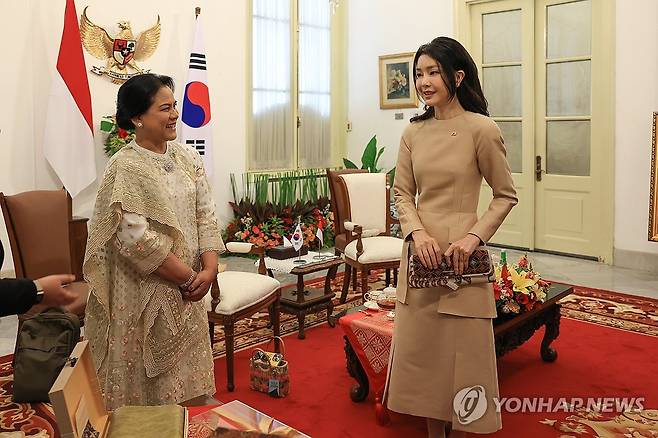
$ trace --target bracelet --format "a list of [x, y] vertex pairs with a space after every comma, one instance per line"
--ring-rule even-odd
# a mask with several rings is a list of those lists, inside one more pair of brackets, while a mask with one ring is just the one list
[[193, 270], [192, 269], [190, 276], [185, 282], [180, 285], [179, 286], [180, 289], [187, 289], [193, 282], [197, 274], [198, 273]]

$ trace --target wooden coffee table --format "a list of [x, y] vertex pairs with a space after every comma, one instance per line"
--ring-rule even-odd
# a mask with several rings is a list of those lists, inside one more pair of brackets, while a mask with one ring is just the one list
[[[330, 326], [335, 327], [335, 321], [330, 319], [331, 314], [334, 306], [332, 300], [335, 295], [331, 290], [331, 282], [335, 277], [339, 266], [344, 263], [341, 258], [335, 258], [327, 260], [309, 263], [295, 267], [290, 273], [298, 276], [296, 286], [283, 288], [280, 303], [280, 310], [283, 312], [296, 315], [299, 323], [298, 338], [305, 339], [305, 328], [304, 324], [306, 315], [311, 312], [317, 312], [326, 308]], [[323, 288], [307, 288], [304, 283], [304, 275], [319, 272], [327, 269], [327, 272]]]
[[540, 354], [543, 360], [550, 363], [557, 359], [557, 351], [549, 346], [559, 336], [560, 308], [558, 301], [565, 297], [573, 292], [573, 286], [553, 282], [550, 287], [545, 302], [532, 310], [518, 315], [497, 317], [493, 322], [497, 357], [501, 356], [521, 345], [529, 339], [539, 327], [546, 326], [540, 349]]

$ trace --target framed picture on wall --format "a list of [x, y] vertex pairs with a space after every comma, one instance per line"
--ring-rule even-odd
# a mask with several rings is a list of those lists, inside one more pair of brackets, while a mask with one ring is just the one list
[[379, 58], [379, 70], [380, 104], [380, 109], [418, 108], [418, 99], [416, 91], [413, 84], [413, 61], [415, 54], [414, 52], [403, 53], [381, 56]]
[[649, 240], [658, 242], [658, 197], [656, 192], [658, 189], [658, 172], [657, 165], [658, 147], [657, 134], [658, 112], [653, 112], [652, 130], [651, 171], [650, 203], [649, 208], [649, 225], [648, 236]]

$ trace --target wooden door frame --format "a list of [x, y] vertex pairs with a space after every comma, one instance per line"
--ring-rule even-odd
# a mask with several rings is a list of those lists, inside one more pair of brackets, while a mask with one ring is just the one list
[[[607, 264], [613, 264], [614, 238], [614, 204], [615, 104], [615, 50], [609, 49], [616, 47], [615, 17], [615, 3], [611, 0], [592, 0], [592, 55], [591, 84], [592, 89], [591, 130], [591, 144], [606, 151], [597, 163], [592, 162], [592, 176], [596, 178], [601, 188], [598, 208], [601, 212], [600, 234], [597, 238], [598, 246], [597, 251], [599, 260]], [[473, 48], [471, 21], [469, 10], [471, 6], [486, 3], [496, 3], [504, 0], [454, 0], [453, 6], [454, 16], [454, 35], [469, 50]], [[537, 122], [533, 119], [533, 133]], [[564, 0], [565, 3], [574, 0]]]

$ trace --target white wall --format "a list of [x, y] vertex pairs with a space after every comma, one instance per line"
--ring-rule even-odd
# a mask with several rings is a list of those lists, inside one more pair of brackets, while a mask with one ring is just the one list
[[615, 204], [615, 228], [614, 245], [616, 249], [658, 254], [658, 243], [647, 240], [651, 160], [651, 128], [652, 112], [658, 111], [658, 28], [656, 24], [658, 17], [658, 2], [654, 0], [636, 0], [631, 3], [623, 0], [618, 0], [616, 4], [617, 17], [616, 22], [616, 67]]
[[[142, 1], [116, 0], [111, 5], [99, 0], [77, 3], [78, 15], [87, 4], [90, 19], [114, 33], [118, 19], [129, 19], [136, 33], [151, 25], [157, 13], [161, 16], [162, 32], [160, 46], [152, 58], [141, 64], [155, 72], [171, 73], [180, 87], [184, 78], [189, 47], [192, 38], [194, 6], [201, 5], [206, 41], [216, 150], [213, 183], [220, 220], [224, 223], [231, 216], [226, 202], [230, 200], [229, 172], [242, 173], [245, 165], [247, 78], [247, 0], [204, 0], [181, 2], [176, 0]], [[0, 16], [12, 18], [5, 21], [5, 33], [12, 36], [11, 43], [5, 45], [0, 70], [0, 167], [0, 191], [10, 194], [33, 189], [58, 188], [59, 182], [41, 154], [46, 101], [61, 35], [64, 0], [25, 0], [21, 2], [0, 1]], [[658, 110], [658, 31], [655, 25], [658, 14], [658, 3], [654, 0], [634, 0], [632, 7], [625, 1], [617, 0], [616, 50], [615, 249], [658, 254], [658, 243], [647, 242], [651, 136], [651, 113]], [[453, 0], [411, 0], [402, 3], [389, 0], [348, 0], [348, 118], [354, 127], [347, 137], [347, 157], [358, 162], [364, 146], [374, 133], [386, 150], [380, 164], [387, 169], [394, 165], [400, 136], [413, 110], [379, 110], [378, 56], [416, 50], [419, 45], [439, 35], [453, 36]], [[117, 86], [90, 73], [89, 77], [96, 130], [101, 116], [113, 113]], [[74, 200], [74, 214], [90, 216], [97, 186], [93, 184]], [[100, 174], [107, 160], [102, 150], [102, 135], [96, 132], [97, 166]], [[0, 233], [5, 249], [9, 250], [3, 221]], [[102, 62], [86, 55], [87, 68]], [[3, 269], [11, 269], [11, 256], [8, 252]], [[394, 112], [404, 112], [404, 120], [394, 120]]]
[[[135, 35], [153, 25], [159, 13], [162, 27], [160, 45], [151, 58], [138, 64], [154, 72], [173, 75], [178, 88], [175, 96], [180, 100], [194, 28], [194, 6], [201, 6], [211, 94], [211, 113], [214, 120], [215, 168], [212, 181], [220, 221], [224, 224], [231, 215], [227, 203], [230, 199], [229, 172], [242, 173], [245, 166], [246, 125], [247, 1], [217, 0], [196, 0], [192, 3], [173, 0], [116, 0], [110, 3], [99, 0], [76, 1], [78, 17], [85, 6], [89, 6], [88, 15], [92, 22], [106, 28], [111, 35], [117, 34], [116, 22], [122, 19], [130, 20]], [[47, 98], [61, 38], [65, 0], [27, 0], [12, 2], [2, 0], [0, 4], [0, 16], [6, 17], [4, 28], [7, 35], [11, 35], [11, 43], [3, 46], [3, 60], [0, 64], [0, 190], [9, 195], [27, 190], [59, 188], [61, 184], [43, 156], [42, 144]], [[100, 117], [114, 113], [118, 86], [89, 72], [95, 130], [97, 167], [100, 180], [107, 160], [102, 148], [103, 136], [98, 130]], [[73, 200], [74, 214], [91, 217], [97, 186], [95, 182]], [[12, 269], [12, 262], [3, 220], [0, 226], [0, 237], [7, 252], [3, 269]], [[104, 63], [85, 53], [87, 69]]]
[[[372, 136], [376, 134], [379, 147], [385, 146], [386, 150], [380, 161], [381, 166], [387, 170], [395, 165], [401, 134], [413, 112], [419, 112], [413, 109], [383, 110], [379, 109], [378, 56], [406, 52], [415, 52], [419, 46], [439, 36], [453, 36], [453, 0], [410, 0], [403, 2], [391, 0], [349, 0], [348, 27], [348, 120], [352, 122], [352, 130], [347, 136], [347, 156], [359, 165], [363, 149]], [[404, 120], [395, 120], [394, 116], [396, 112], [403, 112]]]
[[[658, 254], [658, 244], [647, 240], [648, 209], [650, 177], [651, 125], [652, 111], [658, 111], [658, 29], [655, 25], [658, 15], [658, 2], [654, 0], [635, 0], [631, 6], [627, 1], [617, 0], [616, 5], [616, 76], [615, 221], [614, 247], [621, 250]], [[379, 143], [387, 147], [382, 163], [386, 170], [394, 165], [400, 136], [414, 110], [380, 110], [378, 90], [378, 55], [416, 50], [419, 45], [439, 35], [454, 36], [453, 4], [451, 0], [432, 1], [415, 0], [405, 3], [404, 9], [399, 8], [398, 3], [391, 0], [380, 0], [375, 8], [367, 0], [351, 0], [349, 12], [349, 57], [348, 119], [353, 123], [353, 130], [347, 137], [349, 158], [358, 162], [364, 146], [373, 134], [377, 134]], [[394, 112], [404, 112], [404, 120], [394, 120]]]

